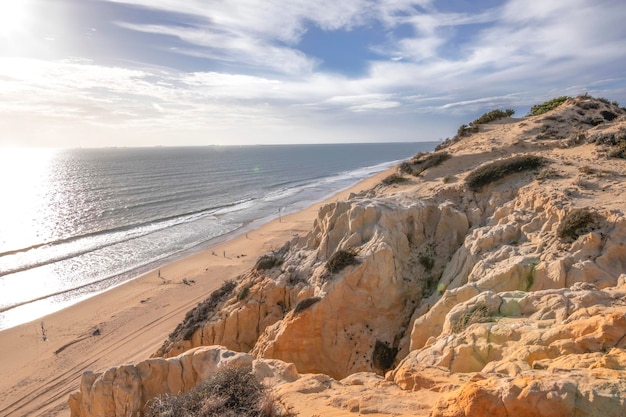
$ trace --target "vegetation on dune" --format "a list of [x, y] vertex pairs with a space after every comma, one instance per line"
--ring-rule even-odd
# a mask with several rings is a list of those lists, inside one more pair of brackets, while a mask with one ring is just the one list
[[391, 174], [382, 180], [382, 183], [386, 185], [390, 185], [402, 183], [408, 181], [408, 179], [407, 178], [397, 174]]
[[302, 300], [298, 302], [294, 309], [294, 315], [296, 315], [312, 306], [318, 302], [321, 301], [321, 297], [311, 297]]
[[594, 215], [588, 208], [583, 208], [570, 211], [564, 218], [557, 229], [557, 236], [563, 240], [575, 240], [582, 234], [591, 228], [594, 223]]
[[256, 271], [268, 270], [281, 265], [283, 262], [283, 260], [273, 255], [262, 255], [257, 261], [254, 267]]
[[415, 155], [410, 161], [402, 163], [399, 169], [404, 173], [415, 176], [419, 175], [428, 169], [438, 166], [452, 157], [448, 152], [436, 152], [434, 153], [422, 153]]
[[282, 404], [273, 397], [269, 389], [257, 380], [249, 368], [231, 366], [220, 369], [195, 388], [185, 393], [178, 395], [165, 395], [155, 398], [147, 405], [146, 417], [186, 417], [190, 416], [203, 417], [295, 417], [295, 413], [285, 409]]
[[478, 191], [483, 187], [507, 176], [516, 173], [531, 170], [542, 167], [546, 162], [544, 158], [533, 155], [520, 155], [492, 162], [474, 169], [466, 178], [465, 181], [471, 191]]
[[352, 265], [357, 263], [356, 257], [357, 253], [355, 249], [350, 248], [346, 249], [341, 249], [334, 253], [326, 263], [326, 269], [331, 273], [335, 273], [340, 271], [347, 266]]
[[608, 157], [626, 159], [626, 128], [620, 128], [619, 130], [611, 132], [612, 131], [602, 131], [596, 133], [589, 138], [589, 142], [593, 143], [597, 145], [606, 147]]
[[611, 157], [617, 158], [626, 159], [626, 139], [622, 139], [617, 142], [610, 150], [608, 155]]
[[483, 304], [478, 304], [473, 310], [469, 311], [462, 315], [458, 321], [452, 326], [452, 332], [456, 334], [463, 331], [471, 325], [475, 323], [483, 323], [490, 322], [494, 321], [491, 310], [487, 306]]
[[543, 114], [554, 109], [558, 107], [571, 97], [565, 96], [561, 96], [556, 98], [552, 99], [541, 104], [533, 105], [530, 110], [529, 116], [535, 116]]
[[460, 126], [457, 132], [457, 136], [466, 136], [478, 132], [480, 124], [487, 124], [494, 121], [511, 116], [516, 112], [512, 109], [502, 110], [497, 109], [486, 113], [482, 115], [478, 118], [467, 125], [464, 124]]
[[444, 149], [457, 142], [462, 138], [470, 135], [479, 131], [479, 125], [488, 123], [508, 117], [511, 117], [515, 112], [514, 110], [510, 109], [503, 110], [495, 109], [484, 114], [468, 124], [464, 124], [460, 126], [455, 136], [444, 141], [435, 148], [435, 151], [439, 151]]
[[232, 294], [236, 286], [236, 281], [224, 281], [221, 287], [211, 293], [208, 298], [200, 303], [193, 309], [188, 311], [184, 319], [169, 336], [169, 341], [190, 340], [194, 332], [211, 318], [219, 309], [220, 304], [227, 300]]

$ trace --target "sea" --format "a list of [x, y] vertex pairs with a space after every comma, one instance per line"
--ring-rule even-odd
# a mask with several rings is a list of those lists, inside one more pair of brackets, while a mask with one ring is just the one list
[[305, 208], [355, 184], [359, 181], [424, 151], [432, 151], [437, 143], [401, 143], [182, 147], [81, 149], [0, 149], [0, 330], [35, 320], [123, 283], [173, 260], [207, 248], [219, 241], [245, 232], [282, 215]]

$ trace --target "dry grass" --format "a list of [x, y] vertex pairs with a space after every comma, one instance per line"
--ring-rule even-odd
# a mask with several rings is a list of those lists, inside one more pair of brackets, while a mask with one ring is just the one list
[[415, 176], [419, 175], [428, 169], [439, 165], [452, 157], [448, 152], [435, 152], [437, 153], [419, 154], [414, 157], [408, 162], [403, 163], [400, 167], [401, 171], [407, 174]]
[[197, 387], [183, 394], [177, 395], [166, 395], [155, 398], [147, 406], [146, 417], [288, 417], [295, 417], [296, 414], [287, 409], [273, 397], [269, 389], [258, 381], [248, 368], [231, 366], [222, 368], [217, 371]]
[[493, 321], [492, 314], [488, 307], [485, 305], [481, 304], [476, 306], [473, 310], [467, 312], [454, 324], [452, 329], [453, 333], [460, 333], [470, 326], [471, 324], [478, 323], [482, 323], [489, 322]]
[[233, 291], [237, 285], [235, 281], [225, 281], [220, 288], [211, 293], [207, 299], [200, 303], [193, 309], [188, 311], [184, 319], [169, 336], [169, 341], [186, 340], [190, 340], [194, 332], [211, 318], [219, 309], [220, 305], [232, 295]]
[[475, 169], [466, 177], [465, 181], [471, 191], [478, 191], [483, 187], [510, 175], [521, 172], [536, 169], [545, 165], [545, 159], [541, 157], [533, 155], [523, 155], [521, 156], [516, 156], [493, 162], [479, 167]]
[[594, 214], [589, 209], [584, 208], [572, 210], [568, 213], [560, 224], [557, 230], [557, 236], [563, 240], [575, 240], [582, 234], [593, 228], [595, 221]]
[[347, 266], [356, 264], [357, 262], [356, 256], [357, 254], [356, 250], [349, 248], [347, 249], [341, 249], [336, 252], [331, 256], [326, 265], [326, 269], [331, 273], [335, 273], [340, 271]]

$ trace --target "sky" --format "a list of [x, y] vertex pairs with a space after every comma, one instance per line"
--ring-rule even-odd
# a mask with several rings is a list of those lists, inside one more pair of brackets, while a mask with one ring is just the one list
[[496, 108], [516, 110], [516, 116], [526, 116], [531, 106], [558, 96], [588, 93], [626, 104], [626, 2], [611, 0], [235, 0], [13, 0], [0, 2], [0, 147], [37, 147], [182, 146], [308, 143], [438, 141], [454, 135], [458, 126]]

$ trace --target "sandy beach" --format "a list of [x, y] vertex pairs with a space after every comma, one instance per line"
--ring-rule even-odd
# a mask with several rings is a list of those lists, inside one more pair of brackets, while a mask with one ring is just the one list
[[165, 265], [132, 281], [39, 320], [0, 332], [0, 368], [2, 372], [0, 383], [0, 416], [70, 416], [66, 402], [68, 395], [77, 389], [81, 374], [88, 370], [100, 371], [112, 366], [146, 359], [160, 346], [167, 336], [183, 318], [186, 312], [206, 297], [225, 280], [233, 279], [254, 265], [258, 257], [280, 247], [294, 236], [306, 234], [311, 228], [320, 206], [327, 202], [347, 199], [350, 193], [370, 189], [396, 169], [391, 168], [358, 183], [353, 187], [299, 212], [285, 215], [243, 235], [213, 246], [203, 251]]

